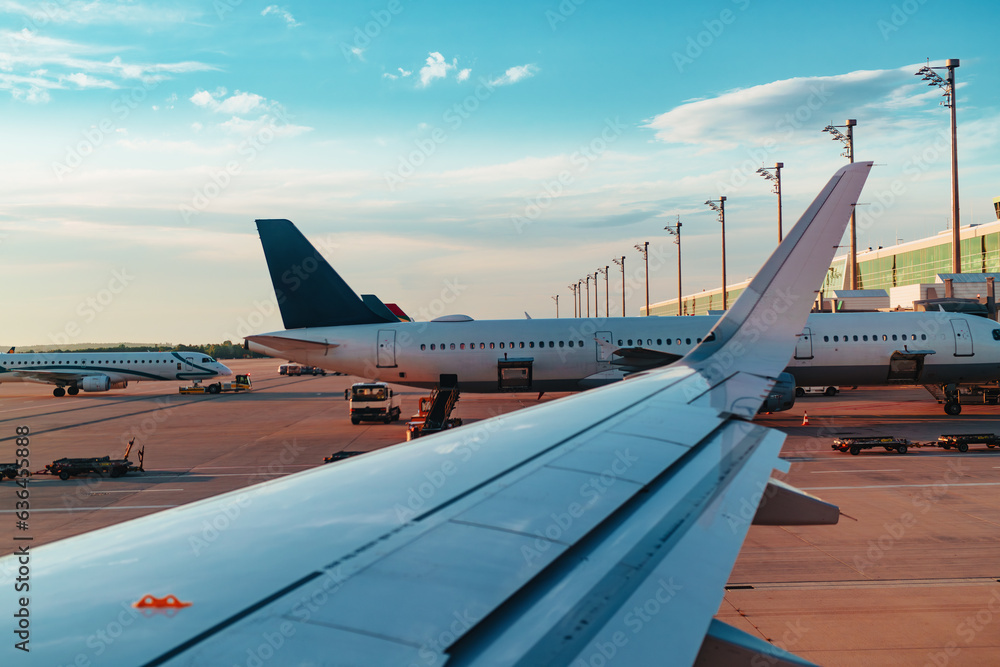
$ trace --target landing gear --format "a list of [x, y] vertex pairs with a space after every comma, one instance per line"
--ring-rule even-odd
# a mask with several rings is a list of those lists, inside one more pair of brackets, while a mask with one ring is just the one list
[[944, 410], [947, 414], [952, 416], [956, 416], [960, 414], [962, 410], [961, 404], [956, 401], [947, 401], [944, 406]]
[[62, 387], [56, 387], [53, 391], [53, 395], [56, 397], [62, 397], [64, 396], [66, 392], [64, 388]]
[[67, 392], [70, 396], [74, 396], [78, 395], [80, 390], [77, 386], [73, 385], [67, 388]]
[[957, 384], [950, 384], [942, 387], [945, 397], [945, 402], [944, 407], [946, 414], [953, 416], [959, 415], [962, 409], [959, 401], [960, 395]]

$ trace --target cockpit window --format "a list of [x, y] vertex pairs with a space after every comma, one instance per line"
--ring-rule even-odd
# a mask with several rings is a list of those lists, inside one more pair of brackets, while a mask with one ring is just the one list
[[1000, 340], [1000, 329], [994, 329], [992, 332], [993, 338], [996, 340]]
[[202, 359], [202, 363], [212, 363], [212, 359], [208, 357], [203, 357]]

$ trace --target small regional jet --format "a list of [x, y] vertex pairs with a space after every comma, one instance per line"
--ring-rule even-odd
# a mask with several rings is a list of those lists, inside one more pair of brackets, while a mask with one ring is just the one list
[[[249, 349], [275, 357], [367, 378], [429, 389], [447, 383], [471, 393], [577, 391], [618, 381], [631, 374], [671, 364], [708, 339], [718, 316], [476, 320], [464, 315], [448, 315], [429, 322], [402, 321], [373, 295], [358, 296], [289, 220], [257, 220], [257, 226], [286, 330], [245, 337]], [[796, 386], [925, 385], [933, 395], [943, 394], [946, 414], [960, 414], [958, 384], [993, 383], [1000, 375], [1000, 326], [992, 320], [967, 314], [940, 312], [885, 313], [812, 313], [798, 336], [793, 357], [762, 408], [773, 413], [793, 406]]]
[[[788, 469], [778, 457], [785, 435], [750, 421], [789, 360], [872, 163], [860, 161], [838, 171], [705, 340], [676, 363], [617, 383], [46, 545], [25, 547], [0, 561], [0, 587], [10, 591], [29, 560], [31, 569], [30, 615], [45, 624], [16, 626], [0, 649], [0, 661], [14, 665], [21, 645], [37, 664], [70, 664], [91, 656], [114, 665], [205, 665], [266, 663], [294, 665], [559, 665], [615, 663], [625, 665], [809, 664], [757, 637], [713, 619], [749, 525], [834, 524], [839, 509], [769, 477], [774, 468]], [[28, 592], [7, 613], [28, 618]], [[204, 535], [224, 515], [226, 527]]]
[[31, 382], [57, 385], [52, 394], [58, 398], [67, 394], [74, 396], [81, 392], [99, 392], [126, 388], [129, 382], [156, 381], [200, 381], [233, 374], [229, 368], [206, 355], [194, 352], [122, 352], [88, 353], [61, 352], [57, 353], [14, 353], [0, 354], [0, 382]]

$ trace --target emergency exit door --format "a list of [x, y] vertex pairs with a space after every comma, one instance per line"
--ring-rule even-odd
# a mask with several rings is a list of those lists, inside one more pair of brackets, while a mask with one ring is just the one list
[[389, 368], [396, 367], [395, 352], [395, 330], [379, 330], [377, 342], [377, 367], [382, 368]]

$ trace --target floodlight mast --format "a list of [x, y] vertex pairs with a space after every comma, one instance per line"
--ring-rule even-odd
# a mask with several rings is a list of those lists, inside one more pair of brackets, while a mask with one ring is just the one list
[[719, 213], [718, 218], [721, 224], [722, 252], [722, 309], [727, 311], [726, 262], [725, 225], [725, 211], [724, 207], [727, 196], [722, 196], [717, 200], [706, 200], [705, 205], [709, 206], [712, 210]]
[[648, 248], [649, 242], [647, 241], [640, 244], [635, 244], [636, 251], [639, 251], [643, 258], [645, 263], [645, 286], [646, 308], [646, 316], [649, 316], [649, 285], [648, 262]]
[[[856, 119], [847, 119], [845, 125], [840, 126], [828, 125], [821, 131], [831, 133], [832, 139], [841, 141], [845, 146], [845, 151], [841, 154], [848, 159], [850, 163], [854, 163], [853, 128], [857, 123]], [[857, 254], [856, 221], [854, 208], [852, 208], [850, 223], [850, 252], [847, 264], [847, 283], [848, 289], [854, 290], [858, 289], [857, 270]], [[838, 131], [838, 127], [845, 127], [847, 131], [846, 136]]]
[[602, 268], [598, 267], [598, 272], [604, 275], [606, 284], [606, 311], [605, 318], [609, 318], [609, 265]]
[[576, 284], [570, 284], [569, 288], [573, 294], [574, 318], [578, 317], [576, 306]]
[[682, 315], [682, 291], [681, 280], [682, 276], [681, 267], [681, 230], [682, 224], [677, 215], [677, 222], [673, 225], [669, 225], [664, 227], [670, 235], [674, 237], [674, 242], [678, 248], [678, 312], [678, 316]]
[[599, 269], [594, 272], [594, 295], [595, 299], [594, 310], [594, 318], [599, 317], [599, 302], [598, 304], [599, 294], [598, 281]]
[[762, 167], [758, 169], [756, 173], [760, 174], [766, 179], [775, 183], [773, 191], [777, 194], [778, 200], [778, 241], [781, 242], [783, 237], [782, 224], [781, 174], [781, 169], [785, 166], [782, 162], [776, 162], [774, 167]]
[[613, 258], [612, 261], [621, 267], [622, 281], [622, 317], [625, 317], [625, 298], [626, 294], [625, 285], [625, 256], [621, 256], [620, 258]]
[[590, 310], [589, 306], [590, 304], [589, 300], [590, 294], [590, 274], [588, 273], [585, 280], [586, 288], [586, 311], [588, 319], [590, 316]]
[[556, 317], [558, 320], [559, 316], [559, 296], [558, 294], [551, 297], [555, 302], [556, 312]]
[[[918, 70], [915, 75], [922, 76], [924, 81], [928, 81], [929, 86], [937, 85], [942, 88], [945, 99], [941, 104], [950, 109], [951, 135], [952, 222], [952, 273], [961, 273], [960, 223], [957, 160], [957, 133], [955, 71], [960, 65], [960, 59], [947, 59], [945, 67], [931, 67], [927, 65]], [[947, 69], [947, 77], [945, 80], [933, 70], [938, 69]]]

